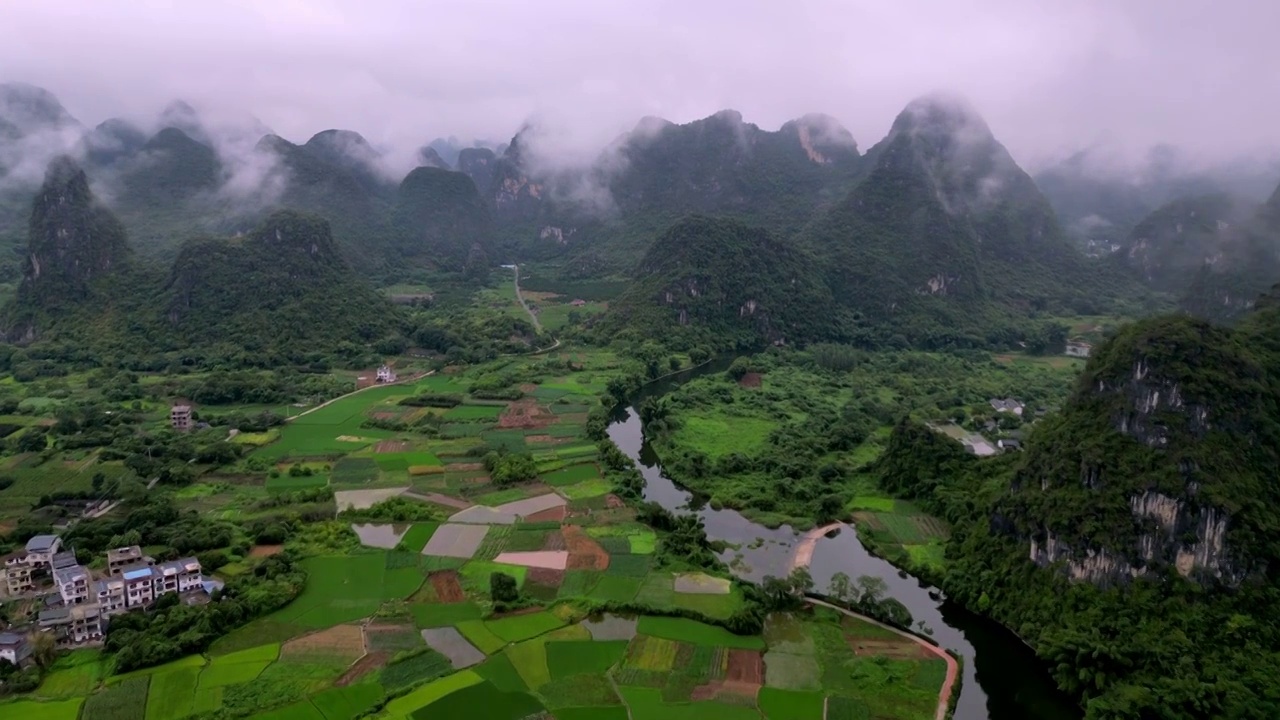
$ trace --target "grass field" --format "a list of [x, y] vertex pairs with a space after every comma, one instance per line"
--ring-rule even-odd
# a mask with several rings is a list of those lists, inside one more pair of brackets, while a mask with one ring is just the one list
[[409, 597], [425, 580], [418, 568], [385, 569], [384, 552], [347, 556], [323, 556], [306, 559], [302, 562], [308, 573], [308, 582], [302, 594], [286, 607], [270, 616], [273, 621], [313, 628], [323, 628], [362, 618], [372, 614], [386, 600]]
[[279, 657], [280, 646], [274, 643], [212, 658], [209, 663], [201, 672], [199, 677], [198, 688], [202, 690], [207, 688], [238, 684], [251, 681]]
[[527, 685], [515, 667], [508, 652], [491, 657], [483, 663], [474, 667], [473, 670], [500, 690], [506, 692], [522, 692], [528, 689]]
[[639, 619], [638, 632], [642, 634], [700, 645], [757, 650], [766, 649], [762, 638], [755, 636], [744, 636], [736, 635], [722, 628], [682, 618], [643, 616]]
[[825, 696], [819, 692], [798, 692], [767, 687], [761, 689], [758, 698], [759, 708], [769, 720], [821, 720], [824, 710]]
[[492, 654], [504, 647], [508, 642], [497, 635], [488, 627], [486, 622], [479, 620], [469, 620], [456, 623], [456, 627], [462, 635], [478, 649], [487, 655]]
[[483, 682], [483, 678], [473, 671], [465, 670], [433, 681], [409, 693], [388, 702], [384, 711], [385, 715], [391, 718], [407, 718], [417, 710], [461, 689]]
[[416, 711], [411, 717], [415, 720], [434, 720], [444, 718], [459, 718], [470, 717], [497, 720], [518, 720], [537, 715], [545, 708], [535, 697], [523, 692], [504, 692], [485, 680], [449, 694]]
[[11, 718], [18, 720], [77, 720], [81, 709], [81, 705], [86, 701], [82, 698], [76, 698], [67, 700], [43, 702], [27, 701], [18, 701], [0, 705], [0, 717]]
[[481, 620], [483, 611], [475, 603], [464, 602], [460, 603], [440, 604], [436, 603], [426, 604], [412, 604], [409, 609], [416, 625], [421, 628], [443, 627], [454, 625], [460, 622], [471, 620]]
[[585, 481], [600, 478], [600, 469], [594, 464], [579, 464], [566, 467], [543, 474], [542, 478], [545, 483], [554, 487], [569, 486]]
[[152, 675], [146, 705], [146, 720], [176, 720], [192, 713], [195, 701], [196, 692], [201, 671], [195, 668], [182, 668]]
[[363, 683], [340, 688], [336, 687], [321, 692], [311, 698], [311, 703], [319, 710], [326, 720], [352, 720], [372, 708], [383, 696], [382, 688], [373, 683]]
[[547, 642], [546, 647], [547, 662], [552, 679], [559, 679], [581, 674], [602, 673], [621, 661], [626, 652], [629, 643], [625, 641], [563, 641]]
[[506, 653], [516, 671], [527, 687], [534, 690], [551, 681], [550, 671], [548, 666], [544, 639], [533, 639], [512, 646]]
[[145, 675], [136, 677], [108, 687], [88, 697], [85, 702], [81, 715], [83, 720], [131, 720], [145, 717], [147, 699], [150, 677]]
[[680, 446], [698, 450], [710, 458], [715, 459], [734, 453], [752, 454], [765, 444], [769, 434], [778, 423], [766, 419], [732, 415], [718, 410], [704, 411], [681, 413], [681, 423], [671, 439]]
[[400, 540], [400, 545], [412, 552], [421, 552], [438, 527], [440, 523], [426, 522], [414, 523], [411, 527]]
[[538, 612], [513, 616], [486, 622], [486, 626], [489, 631], [507, 643], [518, 642], [538, 636], [560, 627], [566, 623], [551, 613], [543, 612]]

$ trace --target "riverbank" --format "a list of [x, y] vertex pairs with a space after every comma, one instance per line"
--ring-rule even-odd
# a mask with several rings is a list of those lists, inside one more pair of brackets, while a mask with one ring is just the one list
[[952, 655], [940, 647], [913, 634], [878, 621], [868, 616], [860, 614], [816, 598], [806, 597], [805, 601], [812, 605], [828, 608], [894, 633], [916, 643], [928, 652], [937, 656], [947, 663], [947, 673], [939, 695], [938, 703], [935, 713], [935, 720], [945, 720], [951, 704], [951, 696], [959, 676], [959, 664]]
[[856, 527], [827, 538], [831, 524], [805, 531], [791, 526], [765, 527], [734, 509], [699, 501], [665, 474], [657, 450], [646, 441], [636, 407], [644, 398], [661, 396], [683, 382], [727, 367], [730, 361], [723, 358], [698, 371], [683, 370], [664, 382], [648, 382], [612, 413], [608, 433], [615, 445], [635, 461], [645, 480], [644, 498], [673, 512], [697, 514], [703, 521], [708, 537], [731, 547], [722, 557], [739, 578], [758, 583], [766, 576], [785, 577], [799, 560], [807, 561], [816, 587], [825, 587], [836, 572], [851, 576], [871, 575], [884, 581], [888, 596], [904, 604], [914, 617], [933, 630], [930, 637], [915, 636], [912, 641], [939, 645], [938, 652], [952, 652], [957, 665], [943, 709], [949, 706], [958, 720], [1022, 720], [1030, 716], [1047, 720], [1076, 720], [1082, 716], [1078, 707], [1058, 691], [1044, 667], [1019, 638], [997, 624], [945, 601], [937, 590], [928, 583], [870, 552], [862, 545]]

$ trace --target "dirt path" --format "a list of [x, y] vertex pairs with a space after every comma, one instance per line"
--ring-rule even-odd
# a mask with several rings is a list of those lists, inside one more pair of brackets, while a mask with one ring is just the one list
[[412, 376], [403, 378], [399, 378], [395, 381], [390, 383], [378, 383], [338, 396], [306, 410], [296, 415], [285, 418], [285, 422], [289, 422], [321, 409], [329, 405], [338, 401], [374, 388], [383, 387], [411, 382], [433, 374], [435, 370], [424, 373], [418, 373]]
[[795, 547], [789, 567], [789, 571], [801, 567], [807, 568], [810, 564], [818, 541], [831, 531], [843, 527], [842, 523], [832, 523], [827, 525], [813, 529], [805, 533]]
[[939, 647], [912, 634], [877, 621], [869, 617], [851, 611], [818, 599], [806, 597], [806, 601], [813, 605], [829, 608], [892, 632], [919, 644], [922, 648], [944, 660], [947, 665], [946, 678], [939, 694], [939, 699], [935, 714], [935, 720], [945, 720], [951, 697], [958, 675], [959, 667], [957, 661], [949, 654]]
[[537, 333], [541, 334], [543, 330], [539, 320], [534, 312], [530, 309], [521, 292], [519, 284], [519, 270], [518, 265], [513, 265], [515, 292], [517, 299], [527, 314], [529, 315]]
[[472, 503], [457, 498], [437, 493], [418, 493], [410, 490], [401, 494], [402, 496], [456, 509], [466, 509], [472, 506]]

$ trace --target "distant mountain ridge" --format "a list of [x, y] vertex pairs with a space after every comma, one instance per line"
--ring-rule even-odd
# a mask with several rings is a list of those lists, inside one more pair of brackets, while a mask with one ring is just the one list
[[136, 263], [123, 226], [94, 196], [85, 172], [65, 155], [50, 163], [44, 183], [31, 205], [26, 265], [16, 297], [0, 312], [0, 330], [9, 342], [28, 343], [38, 340], [90, 341], [100, 349], [113, 343], [124, 349], [144, 336], [155, 348], [236, 345], [281, 351], [293, 343], [372, 342], [395, 330], [396, 310], [345, 265], [325, 219], [290, 211], [273, 212], [245, 237], [228, 239], [198, 238], [185, 242], [166, 278], [149, 265]]

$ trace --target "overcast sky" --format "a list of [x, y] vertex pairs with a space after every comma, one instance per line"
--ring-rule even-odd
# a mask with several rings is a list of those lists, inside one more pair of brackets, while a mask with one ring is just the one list
[[176, 97], [231, 113], [251, 113], [289, 139], [301, 142], [318, 130], [336, 127], [358, 130], [376, 144], [407, 151], [438, 135], [506, 139], [531, 115], [555, 126], [578, 150], [597, 148], [647, 114], [685, 122], [730, 106], [768, 130], [809, 111], [835, 115], [867, 149], [884, 135], [896, 114], [912, 97], [938, 89], [963, 93], [983, 113], [996, 134], [1024, 164], [1105, 138], [1131, 149], [1164, 140], [1213, 154], [1280, 144], [1280, 3], [1258, 0], [543, 0], [173, 0], [17, 2], [0, 3], [0, 79], [40, 84], [57, 94], [71, 113], [89, 125], [115, 115], [145, 118]]

